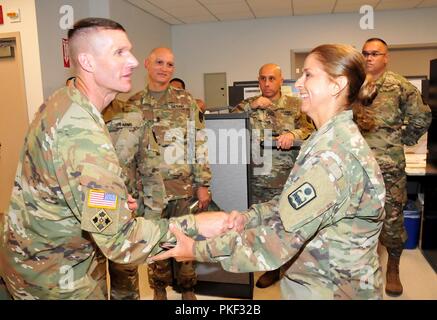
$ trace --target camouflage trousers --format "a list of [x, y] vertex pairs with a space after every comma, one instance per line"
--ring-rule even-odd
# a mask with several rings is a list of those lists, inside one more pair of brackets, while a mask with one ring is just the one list
[[[169, 259], [167, 260], [159, 261], [148, 265], [148, 274], [149, 284], [151, 288], [165, 288], [173, 283], [173, 276], [172, 267], [173, 259]], [[195, 265], [193, 261], [181, 262], [181, 263], [174, 261], [176, 265], [176, 278], [178, 286], [183, 290], [191, 290], [197, 284], [197, 276], [195, 272]], [[162, 218], [168, 218], [183, 215], [188, 213], [189, 204], [191, 203], [190, 199], [179, 199], [170, 201], [163, 213]]]
[[140, 296], [139, 292], [138, 279], [138, 265], [119, 264], [109, 261], [108, 269], [110, 277], [111, 290], [110, 295], [112, 300], [139, 300]]
[[381, 165], [386, 190], [385, 213], [386, 214], [380, 236], [381, 243], [386, 247], [390, 256], [400, 257], [404, 244], [407, 239], [407, 234], [404, 225], [403, 209], [407, 200], [406, 183], [406, 175], [404, 171], [397, 168], [391, 168], [391, 170], [384, 170]]
[[282, 190], [282, 188], [266, 188], [265, 186], [257, 185], [253, 185], [251, 189], [252, 193], [252, 204], [256, 204], [265, 202], [269, 201], [274, 197], [277, 195], [281, 194]]
[[0, 276], [0, 300], [12, 300], [12, 297], [9, 292], [3, 279]]

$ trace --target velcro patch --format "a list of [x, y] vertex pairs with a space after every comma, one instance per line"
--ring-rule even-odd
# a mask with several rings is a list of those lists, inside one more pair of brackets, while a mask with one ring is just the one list
[[105, 229], [111, 225], [113, 221], [110, 216], [106, 213], [106, 211], [102, 209], [93, 217], [91, 221], [95, 228], [100, 232], [104, 231]]
[[103, 190], [90, 189], [88, 195], [88, 207], [93, 208], [102, 208], [114, 210], [118, 207], [117, 206], [118, 196], [115, 194], [106, 192]]
[[292, 207], [296, 210], [298, 210], [303, 207], [317, 197], [317, 196], [316, 192], [314, 188], [310, 183], [306, 182], [303, 184], [288, 195], [288, 200]]

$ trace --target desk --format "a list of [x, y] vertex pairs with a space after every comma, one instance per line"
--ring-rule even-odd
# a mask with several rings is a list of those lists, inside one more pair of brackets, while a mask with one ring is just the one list
[[407, 181], [416, 182], [420, 183], [420, 188], [424, 195], [424, 204], [422, 220], [420, 247], [424, 256], [433, 268], [436, 273], [437, 271], [437, 168], [434, 164], [427, 163], [426, 173], [421, 175], [417, 174], [407, 174]]

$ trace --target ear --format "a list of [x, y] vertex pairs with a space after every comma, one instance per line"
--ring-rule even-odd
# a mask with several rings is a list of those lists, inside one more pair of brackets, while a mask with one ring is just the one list
[[335, 96], [339, 95], [341, 91], [343, 91], [346, 87], [348, 83], [348, 81], [347, 77], [343, 76], [338, 76], [340, 77], [335, 78], [332, 83], [333, 83], [332, 90], [332, 95]]
[[93, 56], [87, 53], [79, 53], [78, 56], [78, 62], [81, 68], [86, 71], [92, 73], [94, 70], [94, 61]]
[[149, 65], [149, 60], [147, 57], [144, 61], [144, 66], [147, 70]]

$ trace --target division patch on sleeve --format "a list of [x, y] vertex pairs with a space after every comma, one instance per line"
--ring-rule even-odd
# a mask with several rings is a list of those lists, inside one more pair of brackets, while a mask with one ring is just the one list
[[314, 188], [310, 183], [306, 182], [305, 183], [296, 189], [288, 195], [288, 200], [292, 207], [296, 210], [298, 210], [303, 207], [317, 197], [316, 192]]
[[101, 208], [115, 210], [117, 207], [118, 195], [111, 193], [103, 191], [105, 190], [90, 189], [88, 195], [88, 199], [87, 203], [88, 207], [93, 208]]
[[104, 231], [105, 229], [111, 225], [113, 221], [110, 216], [106, 213], [106, 211], [102, 209], [92, 218], [92, 221], [91, 221], [95, 228], [100, 232]]
[[331, 181], [330, 176], [330, 172], [326, 170], [326, 167], [318, 163], [302, 173], [300, 177], [284, 190], [279, 200], [279, 213], [285, 229], [289, 232], [294, 232], [298, 230], [302, 233], [309, 232], [308, 237], [313, 231], [312, 227], [304, 227], [317, 220], [318, 217], [328, 211], [337, 202], [337, 194], [336, 187], [339, 181]]

